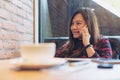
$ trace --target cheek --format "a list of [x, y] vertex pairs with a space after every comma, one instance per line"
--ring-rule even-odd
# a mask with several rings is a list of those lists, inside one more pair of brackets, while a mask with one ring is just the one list
[[82, 24], [78, 27], [81, 28], [85, 27], [84, 26], [84, 24]]
[[81, 30], [84, 26], [84, 24], [78, 26], [79, 30]]

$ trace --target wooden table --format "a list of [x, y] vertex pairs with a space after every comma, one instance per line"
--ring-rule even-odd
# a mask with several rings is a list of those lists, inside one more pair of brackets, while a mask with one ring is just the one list
[[46, 69], [39, 70], [35, 71], [18, 70], [14, 70], [12, 65], [8, 62], [11, 60], [7, 59], [9, 60], [0, 60], [0, 80], [120, 80], [120, 67], [119, 63], [118, 65], [113, 65], [115, 66], [111, 69], [99, 69], [97, 68], [97, 64], [92, 62], [88, 63], [90, 64], [76, 66], [72, 67], [68, 67], [68, 64], [67, 66], [65, 65], [58, 68]]

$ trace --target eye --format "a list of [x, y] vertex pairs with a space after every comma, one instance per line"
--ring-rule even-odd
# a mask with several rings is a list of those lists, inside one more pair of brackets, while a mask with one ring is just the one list
[[75, 23], [78, 25], [82, 24], [78, 22], [79, 23]]

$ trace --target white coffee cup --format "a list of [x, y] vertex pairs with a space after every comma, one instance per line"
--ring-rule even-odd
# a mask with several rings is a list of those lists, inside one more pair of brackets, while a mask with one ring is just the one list
[[21, 55], [24, 61], [24, 62], [31, 63], [44, 63], [49, 61], [53, 59], [55, 54], [56, 48], [56, 47], [55, 43], [42, 43], [38, 44], [27, 44], [21, 45]]

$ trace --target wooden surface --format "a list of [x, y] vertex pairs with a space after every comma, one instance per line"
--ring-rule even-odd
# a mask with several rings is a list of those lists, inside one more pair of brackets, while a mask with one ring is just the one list
[[90, 62], [89, 64], [82, 65], [69, 67], [65, 65], [64, 65], [65, 67], [62, 66], [57, 68], [48, 69], [36, 70], [38, 71], [30, 70], [32, 71], [24, 70], [15, 70], [15, 66], [14, 66], [10, 64], [10, 60], [9, 59], [7, 60], [0, 60], [0, 80], [120, 80], [120, 65], [118, 64], [119, 65], [114, 65], [112, 69], [99, 69], [97, 68], [97, 64], [95, 63]]
[[28, 70], [24, 71], [26, 70], [15, 70], [13, 66], [9, 63], [9, 60], [0, 60], [0, 65], [1, 63], [0, 70], [0, 80], [53, 80], [52, 76], [51, 76], [48, 74], [40, 71], [36, 71], [35, 69], [35, 71], [33, 70], [29, 71], [31, 70], [27, 71]]

